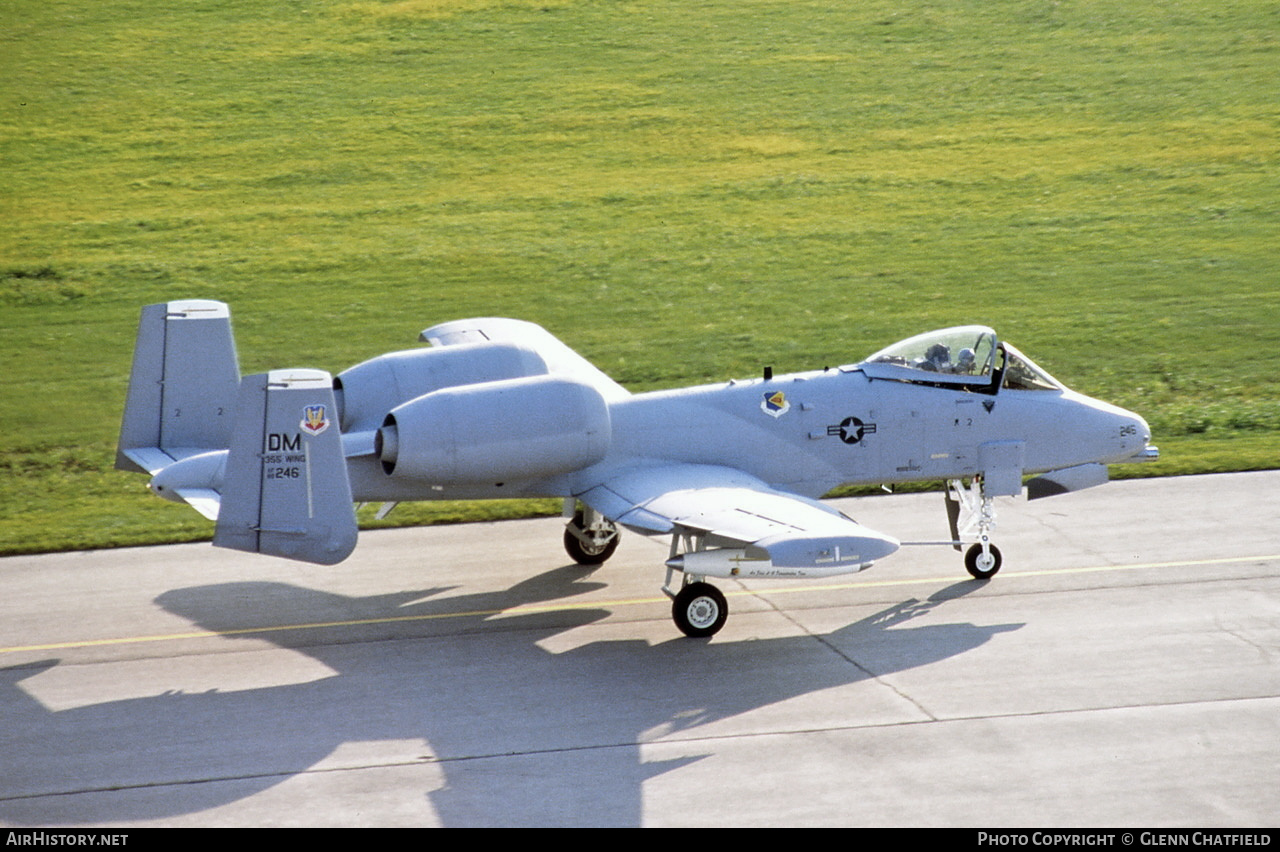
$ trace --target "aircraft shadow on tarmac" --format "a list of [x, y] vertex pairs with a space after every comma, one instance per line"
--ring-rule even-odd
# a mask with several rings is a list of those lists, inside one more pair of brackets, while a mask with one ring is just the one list
[[[966, 579], [922, 601], [910, 598], [824, 636], [704, 642], [680, 638], [654, 646], [642, 640], [596, 641], [563, 653], [547, 652], [539, 642], [609, 615], [601, 608], [493, 616], [494, 611], [568, 598], [601, 586], [574, 565], [551, 571], [498, 593], [444, 598], [445, 588], [368, 597], [348, 597], [275, 582], [234, 583], [172, 590], [156, 599], [164, 608], [214, 632], [337, 621], [337, 626], [243, 634], [305, 653], [337, 673], [311, 682], [232, 691], [173, 692], [51, 712], [23, 689], [20, 682], [58, 664], [57, 660], [0, 670], [0, 753], [0, 819], [11, 824], [41, 825], [137, 822], [194, 814], [246, 798], [314, 768], [346, 742], [422, 741], [422, 750], [408, 758], [437, 766], [446, 783], [424, 791], [424, 822], [432, 812], [444, 825], [640, 825], [645, 780], [702, 758], [645, 763], [641, 741], [686, 731], [805, 694], [903, 671], [959, 655], [1022, 625], [910, 624], [915, 618], [983, 585]], [[360, 625], [348, 622], [400, 617], [407, 620]], [[512, 755], [530, 755], [517, 772]], [[833, 647], [850, 657], [833, 662]], [[193, 668], [205, 657], [188, 657]]]

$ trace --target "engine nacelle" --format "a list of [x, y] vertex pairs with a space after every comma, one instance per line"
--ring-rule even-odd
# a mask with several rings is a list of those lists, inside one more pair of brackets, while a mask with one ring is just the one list
[[363, 362], [344, 371], [335, 378], [334, 387], [342, 432], [353, 432], [378, 428], [389, 411], [405, 402], [443, 388], [547, 374], [548, 368], [544, 360], [534, 351], [515, 344], [479, 343], [393, 352]]
[[374, 450], [388, 476], [443, 485], [492, 483], [539, 478], [581, 469], [602, 460], [611, 444], [611, 426], [608, 406], [598, 390], [580, 381], [548, 375], [448, 388], [425, 394], [390, 411], [378, 432]]

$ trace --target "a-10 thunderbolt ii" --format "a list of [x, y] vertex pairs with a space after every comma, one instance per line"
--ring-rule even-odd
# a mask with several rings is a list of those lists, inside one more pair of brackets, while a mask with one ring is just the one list
[[991, 541], [994, 496], [1019, 496], [1025, 486], [1034, 498], [1105, 483], [1109, 465], [1157, 458], [1143, 417], [1067, 389], [986, 326], [965, 326], [914, 336], [848, 366], [745, 380], [633, 395], [538, 325], [510, 319], [464, 319], [427, 328], [419, 338], [432, 346], [384, 354], [338, 374], [298, 368], [240, 377], [227, 305], [217, 301], [186, 300], [148, 306], [142, 311], [116, 466], [151, 474], [150, 489], [160, 497], [189, 504], [216, 522], [214, 545], [327, 565], [345, 560], [358, 541], [355, 503], [555, 496], [566, 500], [565, 548], [579, 564], [602, 564], [616, 549], [620, 528], [672, 538], [664, 591], [673, 598], [673, 620], [687, 636], [714, 635], [728, 617], [725, 597], [706, 578], [812, 578], [854, 573], [895, 552], [901, 542], [858, 523], [817, 499], [840, 485], [944, 481], [952, 541], [974, 578], [990, 578], [1001, 566], [1001, 553]]

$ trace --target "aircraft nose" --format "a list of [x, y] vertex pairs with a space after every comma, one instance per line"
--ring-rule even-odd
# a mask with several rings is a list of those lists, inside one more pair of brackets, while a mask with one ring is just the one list
[[1109, 464], [1148, 461], [1158, 458], [1158, 450], [1150, 446], [1151, 430], [1145, 419], [1138, 414], [1116, 405], [1082, 395], [1067, 392], [1068, 397], [1081, 407], [1075, 409], [1079, 417], [1079, 429], [1075, 434], [1082, 446], [1088, 446], [1094, 462]]
[[1159, 453], [1158, 449], [1150, 444], [1152, 433], [1149, 425], [1145, 419], [1136, 413], [1122, 410], [1120, 433], [1122, 447], [1130, 454], [1123, 461], [1153, 461], [1158, 459]]

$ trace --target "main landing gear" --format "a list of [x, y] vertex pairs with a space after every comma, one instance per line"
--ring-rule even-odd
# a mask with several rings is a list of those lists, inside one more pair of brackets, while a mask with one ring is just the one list
[[704, 581], [692, 579], [691, 575], [685, 575], [686, 582], [673, 599], [672, 612], [673, 619], [678, 628], [687, 636], [694, 638], [700, 638], [712, 636], [724, 626], [728, 616], [728, 606], [724, 595], [718, 588]]
[[998, 548], [990, 542], [990, 533], [995, 524], [994, 499], [984, 494], [980, 479], [974, 479], [967, 488], [961, 480], [951, 480], [947, 483], [946, 502], [953, 543], [956, 550], [961, 550], [964, 539], [972, 538], [976, 531], [977, 542], [971, 545], [965, 553], [964, 561], [967, 570], [975, 579], [988, 580], [998, 572], [1002, 563], [1002, 556]]
[[569, 556], [580, 565], [601, 565], [611, 557], [619, 544], [620, 534], [616, 524], [585, 506], [577, 511], [566, 525], [564, 536], [564, 547]]
[[[703, 550], [707, 541], [704, 533], [683, 530], [673, 534], [667, 568], [667, 576], [662, 591], [672, 598], [672, 617], [677, 627], [687, 636], [693, 638], [706, 638], [715, 634], [725, 625], [729, 613], [726, 598], [718, 588], [707, 582], [702, 575], [678, 569], [684, 563], [683, 555]], [[673, 588], [674, 574], [679, 570], [682, 578], [678, 589]]]
[[[663, 590], [672, 600], [672, 616], [676, 625], [686, 636], [698, 638], [712, 636], [724, 626], [728, 616], [728, 606], [724, 594], [700, 575], [680, 571], [682, 579], [678, 589], [671, 588], [676, 570], [670, 563]], [[613, 554], [619, 544], [620, 532], [616, 524], [585, 505], [569, 505], [565, 510], [573, 515], [566, 525], [563, 539], [566, 552], [576, 563], [584, 565], [601, 565]], [[671, 560], [675, 560], [679, 555], [705, 548], [704, 536], [698, 533], [683, 532], [672, 536]]]
[[[728, 618], [728, 606], [724, 593], [706, 581], [706, 576], [684, 569], [693, 568], [691, 555], [705, 550], [708, 543], [706, 533], [681, 529], [673, 534], [666, 581], [662, 589], [672, 600], [672, 618], [679, 630], [688, 637], [703, 638], [713, 636], [722, 629]], [[945, 496], [953, 546], [960, 552], [966, 543], [972, 542], [964, 556], [965, 568], [975, 579], [988, 580], [999, 571], [1002, 563], [1001, 551], [989, 540], [995, 522], [994, 500], [984, 493], [981, 478], [976, 478], [967, 484], [960, 480], [948, 481]], [[573, 513], [564, 531], [564, 545], [568, 555], [581, 565], [601, 565], [612, 556], [619, 543], [620, 533], [616, 524], [588, 507], [570, 504], [565, 511]], [[737, 576], [737, 567], [698, 561], [698, 568], [714, 571], [714, 576]], [[734, 562], [732, 555], [743, 551], [715, 550], [714, 554], [725, 554], [724, 564]], [[674, 579], [678, 571], [682, 577], [678, 583]]]

